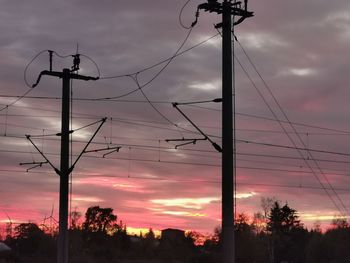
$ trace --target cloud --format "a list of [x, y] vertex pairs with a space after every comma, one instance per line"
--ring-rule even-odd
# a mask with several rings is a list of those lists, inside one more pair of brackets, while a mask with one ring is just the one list
[[204, 205], [207, 205], [220, 199], [213, 197], [207, 197], [205, 198], [185, 198], [165, 199], [155, 199], [151, 200], [152, 203], [164, 206], [179, 207], [190, 209], [198, 209], [196, 210], [202, 209]]
[[193, 89], [203, 90], [205, 91], [218, 90], [221, 85], [220, 81], [216, 80], [218, 81], [216, 81], [209, 83], [198, 83], [190, 84], [189, 87]]
[[247, 43], [247, 48], [252, 49], [256, 49], [262, 52], [266, 50], [273, 50], [277, 48], [285, 48], [288, 46], [288, 42], [282, 39], [281, 39], [277, 36], [268, 32], [254, 32], [252, 33], [244, 33], [240, 35], [240, 40], [241, 38], [243, 42]]
[[169, 215], [178, 216], [195, 217], [204, 217], [208, 216], [206, 214], [198, 213], [192, 213], [185, 211], [161, 211], [161, 213]]
[[306, 77], [315, 75], [318, 72], [314, 69], [308, 68], [291, 68], [282, 72], [282, 75], [293, 75], [299, 77]]
[[[95, 82], [73, 81], [73, 130], [92, 123], [106, 116], [108, 120], [96, 136], [89, 148], [94, 149], [117, 145], [123, 146], [119, 152], [104, 157], [99, 153], [85, 154], [75, 168], [73, 174], [73, 205], [83, 212], [90, 205], [113, 207], [118, 215], [129, 227], [160, 228], [175, 227], [210, 232], [219, 224], [220, 212], [221, 179], [220, 156], [206, 140], [174, 150], [174, 145], [167, 143], [165, 139], [198, 137], [189, 123], [172, 107], [171, 102], [202, 101], [221, 97], [221, 36], [216, 37], [174, 59], [159, 75], [155, 75], [165, 64], [145, 71], [141, 70], [172, 56], [188, 33], [178, 25], [178, 16], [182, 1], [157, 0], [150, 4], [145, 1], [115, 1], [107, 0], [102, 3], [90, 0], [68, 1], [52, 1], [35, 0], [19, 4], [15, 1], [4, 2], [0, 11], [1, 49], [0, 76], [1, 94], [19, 96], [28, 90], [23, 81], [23, 69], [40, 50], [52, 49], [63, 55], [75, 54], [78, 45], [78, 52], [89, 56], [97, 64], [102, 76], [127, 75], [119, 78], [101, 79]], [[250, 0], [249, 7], [256, 15], [235, 28], [235, 34], [266, 83], [271, 89], [292, 122], [307, 124], [295, 126], [308, 147], [331, 151], [348, 152], [347, 137], [333, 131], [314, 128], [321, 125], [331, 129], [350, 130], [347, 114], [350, 110], [348, 99], [350, 94], [348, 76], [350, 65], [348, 55], [348, 1], [264, 1]], [[1, 195], [0, 206], [9, 211], [14, 220], [40, 220], [51, 211], [53, 202], [57, 208], [59, 179], [48, 165], [26, 173], [26, 167], [19, 166], [20, 162], [42, 161], [42, 157], [22, 138], [26, 134], [58, 133], [60, 129], [61, 101], [44, 97], [61, 98], [61, 79], [45, 77], [28, 95], [43, 99], [25, 98], [0, 113], [1, 136], [5, 129], [17, 138], [0, 136], [1, 169], [0, 173]], [[283, 148], [237, 143], [238, 158], [237, 162], [238, 210], [252, 214], [260, 209], [259, 197], [273, 195], [306, 214], [330, 215], [336, 209], [323, 190], [303, 188], [304, 186], [320, 186], [312, 173], [301, 173], [308, 170], [297, 151]], [[236, 95], [237, 117], [237, 139], [289, 146], [293, 145], [278, 123], [270, 120], [274, 118], [241, 67], [236, 63]], [[203, 104], [198, 107], [184, 106], [185, 113], [214, 140], [221, 144], [221, 105]], [[334, 175], [348, 170], [346, 157], [314, 153], [314, 158], [322, 160], [319, 164], [336, 189], [348, 184], [346, 176]], [[219, 16], [203, 12], [184, 47], [188, 48], [216, 34], [213, 24], [221, 21]], [[262, 93], [279, 119], [285, 119], [238, 43], [235, 43], [235, 53], [256, 86]], [[59, 167], [60, 141], [58, 136], [35, 139], [37, 144], [55, 165]], [[41, 71], [49, 68], [49, 55], [45, 51], [29, 66], [27, 74], [28, 82], [33, 83]], [[97, 127], [89, 127], [73, 134], [73, 161]], [[81, 74], [94, 76], [98, 74], [96, 66], [85, 57], [81, 57]], [[55, 55], [53, 59], [54, 71], [72, 67], [72, 57], [61, 58]], [[136, 72], [142, 84], [157, 76], [143, 91], [150, 101], [152, 106], [128, 75]], [[184, 22], [191, 22], [199, 1], [192, 1], [184, 13]], [[290, 125], [283, 123], [290, 136], [302, 147]], [[85, 100], [116, 97], [135, 90], [132, 94], [112, 100]], [[6, 106], [16, 99], [0, 97], [0, 103]], [[342, 201], [350, 200], [346, 192], [341, 192]], [[7, 220], [3, 214], [0, 220]]]
[[103, 199], [95, 197], [89, 196], [73, 196], [72, 201], [77, 202], [81, 202], [96, 203], [100, 203], [104, 201]]

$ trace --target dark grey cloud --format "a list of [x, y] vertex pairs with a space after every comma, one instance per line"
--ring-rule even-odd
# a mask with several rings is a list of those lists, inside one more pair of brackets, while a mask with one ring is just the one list
[[[184, 148], [203, 152], [162, 149], [175, 147], [164, 139], [198, 137], [177, 128], [162, 117], [147, 103], [136, 103], [131, 101], [145, 101], [144, 96], [139, 91], [122, 99], [129, 101], [113, 102], [74, 101], [74, 129], [90, 123], [103, 116], [112, 117], [112, 122], [108, 121], [97, 136], [91, 149], [105, 147], [109, 141], [116, 145], [123, 144], [122, 150], [103, 159], [101, 154], [90, 154], [78, 163], [73, 183], [73, 204], [83, 211], [90, 205], [112, 206], [123, 221], [134, 227], [171, 227], [191, 228], [209, 232], [220, 223], [220, 201], [203, 205], [199, 212], [205, 216], [190, 216], [189, 211], [178, 206], [167, 207], [153, 206], [152, 199], [171, 200], [180, 198], [198, 200], [207, 197], [220, 198], [220, 167], [171, 163], [175, 162], [220, 165], [220, 157], [208, 142], [199, 142]], [[52, 49], [63, 55], [74, 54], [78, 42], [79, 52], [89, 56], [98, 64], [102, 76], [108, 76], [134, 73], [172, 56], [184, 40], [188, 32], [178, 24], [179, 10], [186, 1], [107, 1], [46, 1], [33, 0], [20, 3], [12, 1], [1, 1], [0, 20], [1, 37], [0, 42], [0, 65], [1, 95], [21, 95], [27, 90], [23, 82], [23, 71], [27, 63], [41, 50]], [[326, 1], [262, 1], [250, 0], [249, 4], [255, 15], [236, 28], [235, 33], [261, 74], [292, 121], [350, 131], [347, 114], [349, 110], [348, 48], [350, 40], [350, 7], [346, 0]], [[271, 169], [307, 171], [306, 164], [301, 160], [238, 155], [237, 166], [257, 169], [238, 168], [238, 177], [238, 194], [255, 193], [251, 197], [238, 199], [238, 210], [252, 214], [260, 209], [259, 201], [262, 196], [274, 196], [306, 214], [328, 215], [336, 210], [323, 190], [311, 190], [303, 186], [320, 186], [312, 174], [267, 170]], [[144, 91], [151, 101], [165, 102], [205, 100], [221, 97], [221, 42], [219, 35], [210, 41], [176, 58]], [[20, 220], [37, 219], [50, 211], [53, 203], [57, 206], [58, 179], [52, 172], [47, 174], [27, 174], [18, 163], [42, 159], [25, 140], [1, 136], [0, 151], [11, 149], [25, 153], [2, 153], [1, 169], [23, 170], [23, 174], [0, 172], [0, 181], [2, 185], [0, 207], [12, 212]], [[60, 100], [23, 99], [1, 114], [0, 134], [14, 135], [56, 133], [60, 128]], [[266, 120], [237, 115], [237, 139], [293, 146], [277, 123]], [[96, 98], [117, 96], [138, 88], [130, 77], [125, 77], [91, 82], [73, 81], [74, 98]], [[237, 112], [274, 118], [236, 60]], [[331, 151], [348, 152], [347, 135], [301, 126], [296, 126], [307, 147]], [[221, 112], [184, 106], [183, 111], [208, 134], [221, 137]], [[183, 49], [188, 48], [217, 33], [212, 24], [221, 21], [218, 15], [203, 13]], [[239, 45], [235, 43], [235, 54], [278, 117], [284, 118], [247, 59]], [[348, 173], [348, 163], [319, 162], [335, 188], [347, 188], [348, 178], [334, 173]], [[296, 151], [278, 148], [237, 143], [238, 153], [300, 157]], [[61, 97], [61, 81], [54, 78], [44, 77], [39, 85], [29, 95]], [[156, 107], [172, 122], [187, 129], [196, 130], [168, 103], [154, 103]], [[58, 167], [59, 142], [57, 137], [35, 140], [54, 163]], [[48, 54], [44, 53], [28, 67], [28, 82], [33, 83], [41, 70], [48, 69]], [[201, 1], [193, 0], [183, 12], [183, 23], [190, 24], [193, 20], [196, 7]], [[82, 57], [82, 74], [97, 76], [97, 70], [91, 61]], [[72, 59], [54, 56], [54, 70], [71, 67]], [[74, 140], [87, 141], [94, 132], [95, 126], [74, 133]], [[138, 75], [141, 84], [147, 82], [162, 68], [164, 64]], [[342, 156], [314, 153], [315, 158], [339, 161], [348, 161], [346, 156]], [[26, 200], [34, 204], [26, 217], [20, 215]], [[73, 150], [75, 157], [83, 149], [84, 143], [75, 142]], [[299, 147], [303, 147], [288, 125], [284, 125]], [[301, 186], [299, 189], [274, 187], [267, 184]], [[8, 105], [14, 99], [0, 98], [0, 104]], [[205, 108], [220, 109], [220, 105], [204, 104]], [[345, 201], [349, 198], [344, 190], [339, 196]], [[152, 146], [146, 152], [140, 145]], [[138, 221], [140, 213], [144, 215], [143, 222]], [[48, 166], [35, 171], [48, 171]], [[220, 145], [222, 139], [213, 137]]]

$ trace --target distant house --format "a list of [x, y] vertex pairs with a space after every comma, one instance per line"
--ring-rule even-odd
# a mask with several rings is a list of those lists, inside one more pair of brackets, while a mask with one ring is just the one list
[[169, 228], [161, 231], [161, 233], [160, 246], [161, 250], [175, 250], [180, 248], [180, 247], [184, 246], [185, 242], [185, 231], [177, 229], [173, 229]]
[[163, 241], [167, 240], [172, 242], [176, 241], [183, 242], [183, 241], [185, 238], [185, 231], [177, 229], [174, 229], [168, 228], [161, 231], [161, 240]]
[[161, 236], [159, 248], [158, 252], [161, 258], [166, 262], [190, 262], [188, 261], [192, 254], [192, 249], [191, 245], [189, 241], [185, 235], [185, 231], [177, 229], [168, 228], [161, 231]]

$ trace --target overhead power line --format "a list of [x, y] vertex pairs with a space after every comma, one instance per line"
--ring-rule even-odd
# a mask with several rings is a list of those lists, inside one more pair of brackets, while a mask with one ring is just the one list
[[[144, 68], [138, 71], [137, 71], [130, 73], [118, 75], [110, 76], [103, 76], [99, 79], [112, 79], [128, 77], [134, 75], [138, 73], [139, 74], [143, 72], [147, 71], [156, 67], [167, 62], [192, 50], [208, 42], [218, 36], [219, 35], [218, 33], [213, 35], [182, 51], [177, 53], [177, 54], [165, 59], [158, 62], [150, 66]], [[113, 97], [112, 97], [108, 97], [104, 98], [97, 98], [94, 100], [113, 99]]]
[[[350, 153], [342, 152], [330, 151], [317, 149], [309, 148], [304, 148], [291, 146], [274, 144], [270, 143], [259, 142], [247, 140], [237, 139], [237, 142], [242, 143], [248, 144], [252, 144], [264, 146], [279, 148], [295, 150], [307, 151], [325, 154], [337, 155], [342, 156], [349, 157]], [[25, 136], [19, 135], [13, 135], [9, 134], [7, 135], [0, 135], [0, 137], [11, 138], [16, 138], [25, 139]], [[73, 141], [79, 143], [86, 143], [85, 141], [75, 140]], [[105, 144], [105, 142], [94, 142], [94, 144]], [[57, 141], [57, 139], [51, 139], [47, 139], [45, 140]], [[213, 137], [217, 138], [215, 137], [221, 138], [218, 136], [209, 135], [209, 136]], [[215, 153], [217, 151], [205, 151], [207, 152], [211, 152]], [[198, 134], [200, 133], [192, 132], [194, 134]], [[42, 135], [38, 135], [38, 137], [43, 137]], [[136, 123], [132, 123], [137, 125], [139, 125]], [[146, 126], [144, 125], [140, 124], [142, 125], [140, 126]], [[147, 126], [145, 127], [151, 127], [149, 126], [145, 125]], [[146, 146], [144, 147], [148, 147], [150, 146]], [[155, 141], [157, 141], [156, 138]], [[202, 150], [197, 150], [200, 151]]]
[[[146, 145], [140, 145], [122, 144], [124, 145], [118, 144], [118, 145], [132, 149], [144, 150], [158, 152], [162, 152], [172, 154], [177, 154], [178, 152], [182, 152], [188, 156], [219, 159], [218, 155], [207, 155], [191, 153], [192, 152], [196, 152], [216, 154], [216, 151], [208, 151], [196, 149], [186, 149], [184, 148], [178, 149], [175, 153], [173, 148], [167, 147], [161, 147]], [[299, 157], [290, 156], [272, 155], [266, 154], [246, 153], [238, 152], [237, 155], [255, 157], [292, 160], [304, 160]], [[346, 161], [326, 159], [315, 159], [320, 162], [340, 164], [350, 164], [350, 161]], [[237, 159], [240, 161], [250, 161], [255, 163], [259, 162], [263, 162], [269, 164], [274, 164], [292, 166], [298, 167], [296, 165], [292, 165], [281, 163], [262, 161]], [[29, 154], [29, 152], [24, 151], [8, 150], [0, 149], [0, 152], [5, 153]], [[17, 138], [24, 139], [23, 137], [19, 136], [8, 135], [7, 138]], [[97, 145], [106, 145], [100, 142], [101, 143], [95, 142], [97, 143], [91, 143], [92, 145], [96, 144]], [[80, 141], [80, 143], [84, 143], [86, 142]], [[157, 139], [153, 141], [158, 141]], [[74, 141], [77, 143], [79, 141]], [[342, 169], [338, 171], [343, 171]]]
[[[75, 172], [76, 176], [94, 177], [98, 176], [99, 177], [104, 177], [117, 178], [129, 180], [136, 180], [167, 181], [171, 183], [202, 183], [219, 184], [222, 182], [218, 180], [181, 179], [175, 178], [163, 178], [157, 177], [157, 178], [137, 176], [131, 175], [133, 176], [123, 176], [112, 174], [114, 175], [108, 174], [96, 174], [80, 172]], [[287, 188], [299, 190], [325, 190], [321, 187], [309, 185], [303, 185], [279, 184], [259, 183], [255, 183], [237, 182], [238, 185], [245, 186], [273, 187], [274, 188]], [[21, 174], [25, 172], [23, 170], [5, 169], [0, 169], [0, 172], [7, 173], [19, 173]], [[52, 171], [28, 171], [29, 174], [45, 174], [52, 173]], [[336, 190], [339, 191], [350, 192], [350, 188], [337, 187]]]
[[[294, 125], [315, 129], [329, 131], [336, 133], [336, 135], [350, 135], [350, 131], [346, 130], [332, 128], [328, 127], [309, 124], [298, 122], [290, 122]], [[99, 101], [103, 102], [110, 101], [108, 102], [131, 103], [150, 103], [146, 100], [142, 101], [138, 100], [130, 100], [110, 99], [80, 98], [72, 98], [73, 101]], [[253, 118], [267, 120], [276, 122], [277, 121], [288, 124], [288, 122], [283, 120], [271, 118], [264, 116], [244, 113], [240, 112], [236, 112], [236, 115], [240, 116]], [[44, 96], [25, 96], [24, 99], [31, 99], [54, 100], [60, 100], [60, 97]], [[195, 105], [192, 102], [188, 104], [182, 104], [187, 106], [201, 109], [214, 111], [221, 112], [221, 110], [208, 107]], [[31, 109], [36, 110], [40, 110], [54, 112], [60, 113], [56, 110], [37, 108], [39, 107], [17, 106], [12, 106], [14, 107]], [[157, 101], [149, 100], [153, 104], [171, 104], [171, 101]], [[0, 97], [5, 98], [20, 98], [21, 96], [1, 94]], [[33, 117], [38, 117], [40, 116], [30, 115], [8, 114], [8, 116], [21, 117], [26, 117], [24, 116]], [[309, 135], [334, 135], [331, 133], [328, 134], [324, 133], [318, 133], [308, 132]], [[88, 116], [95, 116], [96, 119], [103, 117], [84, 113], [74, 113], [76, 114]], [[50, 116], [42, 116], [45, 117], [52, 117]], [[202, 103], [207, 102], [206, 100]], [[1, 116], [5, 114], [0, 114]]]
[[[350, 134], [350, 131], [345, 130], [337, 129], [321, 126], [320, 126], [309, 124], [298, 122], [290, 122], [294, 125], [301, 126], [309, 128], [331, 131], [346, 134]], [[275, 122], [279, 122], [289, 124], [289, 122], [279, 119], [269, 118], [269, 117], [251, 114], [244, 113], [240, 112], [236, 112], [236, 115], [240, 116], [253, 118], [267, 120]], [[195, 105], [187, 105], [187, 106], [196, 108], [208, 110], [212, 111], [221, 112], [221, 110], [208, 107], [201, 106]]]
[[[276, 114], [254, 82], [250, 76], [247, 71], [237, 57], [235, 56], [236, 61], [237, 61], [245, 74], [252, 84], [255, 89], [266, 105], [274, 117], [278, 122], [280, 126], [301, 157], [303, 158], [305, 163], [312, 172], [314, 176], [320, 184], [324, 189], [329, 198], [333, 203], [340, 213], [340, 214], [344, 214], [341, 209], [326, 188], [324, 182], [320, 179], [315, 170], [309, 163], [310, 160], [315, 164], [317, 169], [325, 180], [328, 185], [330, 189], [333, 189], [332, 185], [329, 180], [327, 176], [323, 171], [320, 165], [315, 159], [310, 151], [306, 150], [308, 153], [310, 158], [306, 159], [292, 137], [287, 131], [283, 124], [277, 120], [279, 120]], [[307, 147], [296, 128], [295, 127], [288, 117], [286, 113], [269, 86], [258, 70], [250, 57], [242, 45], [238, 40], [236, 36], [235, 39], [239, 44], [248, 60], [263, 83], [266, 89], [270, 95], [287, 122], [293, 130], [299, 141], [305, 149]], [[336, 197], [344, 211], [349, 215], [349, 211], [345, 205], [342, 199], [335, 190], [331, 190]]]
[[346, 156], [350, 156], [350, 153], [346, 153], [331, 151], [321, 150], [309, 148], [304, 148], [291, 146], [281, 145], [269, 143], [258, 142], [246, 140], [236, 140], [239, 142], [243, 143], [259, 145], [264, 146], [268, 146], [272, 147], [288, 149], [305, 151], [314, 152], [320, 153], [337, 155]]

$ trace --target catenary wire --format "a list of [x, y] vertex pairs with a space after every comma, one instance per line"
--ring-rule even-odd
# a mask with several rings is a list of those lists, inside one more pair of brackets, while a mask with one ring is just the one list
[[[310, 128], [335, 132], [333, 133], [323, 133], [307, 132], [307, 134], [312, 135], [350, 135], [350, 131], [337, 129], [326, 127], [314, 125], [307, 124], [298, 122], [292, 122], [293, 125], [296, 125]], [[237, 111], [236, 114], [242, 116], [247, 117], [267, 120], [272, 121], [277, 121], [276, 119], [270, 118], [263, 116], [256, 115], [243, 113]], [[148, 101], [128, 100], [111, 100], [105, 99], [107, 100], [98, 100], [101, 101], [107, 101], [125, 103], [148, 103]], [[35, 118], [44, 117], [61, 117], [59, 116], [44, 116], [13, 114], [8, 114], [9, 117], [13, 116], [14, 117], [31, 117]], [[56, 97], [34, 96], [27, 96], [24, 98], [37, 99], [50, 99], [59, 100], [62, 98]], [[187, 105], [185, 102], [183, 105], [196, 108], [214, 111], [221, 112], [221, 110], [212, 108], [194, 105]], [[43, 109], [34, 107], [20, 106], [12, 106], [15, 107], [26, 108], [30, 109], [48, 111], [55, 112], [59, 113], [60, 112], [55, 110]], [[167, 104], [172, 103], [169, 101], [149, 101], [153, 104]], [[85, 101], [95, 101], [94, 99], [82, 98], [75, 98], [72, 100]], [[0, 95], [0, 97], [5, 97], [18, 98], [21, 96], [5, 95]], [[86, 116], [96, 116], [91, 118], [100, 118], [103, 116], [99, 116], [88, 114], [83, 114]], [[280, 119], [278, 121], [285, 123], [289, 123]], [[272, 131], [270, 132], [281, 133], [281, 131]], [[299, 134], [306, 134], [306, 132], [299, 132]], [[83, 117], [79, 117], [75, 116], [74, 118], [85, 118]], [[255, 130], [263, 132], [265, 130]], [[249, 130], [254, 131], [253, 128]], [[202, 101], [205, 102], [211, 102], [209, 101]], [[0, 116], [4, 116], [2, 113]], [[202, 103], [201, 101], [197, 103]], [[82, 113], [78, 113], [81, 115]]]
[[[304, 159], [304, 162], [312, 172], [314, 176], [322, 187], [324, 187], [324, 184], [315, 171], [313, 167], [309, 164], [308, 159], [306, 159], [302, 153], [298, 148], [296, 143], [289, 133], [288, 133], [286, 129], [282, 123], [277, 120], [279, 120], [276, 114], [254, 82], [247, 71], [242, 64], [236, 55], [234, 57], [240, 66], [247, 77], [250, 81], [257, 92], [274, 117], [278, 122], [280, 126], [301, 157]], [[269, 92], [275, 102], [290, 126], [291, 126], [294, 132], [297, 136], [299, 140], [303, 145], [306, 149], [306, 147], [302, 139], [293, 125], [290, 121], [288, 117], [269, 87], [265, 81], [260, 74], [245, 50], [244, 49], [244, 54], [247, 56], [248, 60], [253, 66], [255, 70], [263, 82], [265, 87]], [[325, 187], [325, 192], [334, 205], [338, 210], [340, 214], [344, 214], [340, 208], [337, 203], [333, 198], [333, 197]], [[314, 161], [318, 169], [332, 190], [332, 186], [329, 181], [327, 177], [323, 172], [321, 168], [318, 163]], [[334, 190], [333, 192], [343, 208], [346, 213], [349, 214], [348, 210], [340, 197]], [[237, 42], [238, 40], [234, 34], [234, 38]], [[243, 49], [242, 45], [239, 46]], [[313, 158], [311, 154], [309, 155]]]
[[98, 74], [97, 75], [98, 79], [99, 77], [100, 79], [101, 73], [100, 69], [96, 61], [94, 60], [90, 57], [84, 54], [80, 54], [81, 57], [84, 57], [92, 62], [96, 68]]
[[[318, 149], [308, 148], [297, 147], [284, 145], [276, 144], [247, 140], [237, 139], [237, 142], [245, 144], [253, 144], [263, 146], [273, 147], [278, 148], [289, 149], [294, 150], [307, 151], [325, 154], [336, 155], [347, 157], [349, 157], [350, 153], [322, 150]], [[0, 136], [0, 137], [11, 138], [16, 138], [25, 139], [25, 136], [21, 135], [12, 135], [8, 134], [7, 136], [1, 135]], [[105, 142], [92, 142], [95, 144], [105, 144]], [[216, 138], [220, 138], [219, 136], [209, 135], [207, 135]], [[85, 141], [81, 141], [75, 140], [75, 142], [78, 142], [85, 143]], [[137, 125], [145, 126], [147, 127], [151, 127], [146, 125], [136, 124]], [[214, 153], [216, 151], [211, 151], [209, 150], [205, 152], [212, 152]], [[55, 141], [58, 139], [47, 139], [50, 140]], [[197, 132], [192, 131], [190, 132], [198, 134]], [[42, 135], [38, 135], [38, 137], [42, 137]], [[154, 128], [158, 128], [160, 127], [156, 127], [152, 126]], [[206, 151], [204, 150], [199, 150], [202, 151]], [[171, 130], [174, 131], [176, 130]]]
[[[289, 119], [287, 115], [270, 88], [264, 79], [259, 72], [247, 53], [243, 47], [240, 43], [236, 37], [236, 39], [242, 49], [248, 60], [253, 67], [255, 71], [263, 82], [264, 86], [272, 97], [274, 101], [292, 129], [297, 136], [299, 140], [305, 148], [307, 148], [303, 140], [294, 126]], [[324, 187], [324, 184], [317, 174], [314, 169], [309, 163], [307, 159], [305, 159], [304, 156], [298, 148], [296, 143], [289, 133], [287, 133], [286, 129], [281, 122], [279, 122], [280, 126], [283, 130], [296, 150], [298, 151], [299, 155], [303, 158], [305, 163], [308, 167], [313, 173], [315, 177], [322, 187]], [[264, 102], [277, 121], [278, 118], [276, 114], [268, 103], [267, 101], [250, 76], [237, 57], [235, 56], [236, 61], [238, 62], [245, 74], [251, 82], [261, 98], [262, 98]], [[332, 190], [332, 186], [326, 175], [323, 171], [318, 163], [314, 159], [311, 153], [309, 153], [311, 159], [315, 164], [317, 168]], [[349, 212], [343, 201], [335, 190], [332, 191], [340, 203], [345, 212], [349, 215]], [[340, 214], [344, 214], [340, 208], [336, 202], [325, 187], [325, 192], [338, 210], [339, 210]]]
[[[236, 39], [248, 60], [261, 80], [267, 90], [271, 96], [281, 112], [294, 132], [304, 148], [308, 148], [304, 141], [301, 137], [299, 133], [296, 129], [292, 123], [284, 110], [269, 86], [265, 80], [260, 73], [250, 57], [245, 49], [238, 39], [236, 37]], [[330, 188], [333, 189], [332, 185], [331, 183], [318, 162], [316, 161], [311, 152], [308, 152], [310, 159], [312, 160]], [[349, 215], [350, 213], [341, 197], [339, 196], [335, 190], [331, 191], [333, 192], [343, 208], [345, 212]], [[315, 179], [317, 179], [322, 186], [323, 186], [323, 182], [317, 178]], [[306, 163], [308, 163], [308, 160], [305, 160]], [[303, 157], [301, 153], [299, 154]], [[283, 127], [283, 125], [280, 126]], [[315, 176], [317, 176], [316, 173]]]
[[[304, 160], [300, 157], [275, 155], [264, 154], [248, 153], [238, 152], [237, 155], [257, 157], [263, 157], [276, 159], [277, 158], [281, 159], [296, 160]], [[144, 149], [156, 151], [158, 152], [161, 149], [162, 152], [172, 153], [176, 154], [173, 148], [165, 147], [158, 147], [147, 145], [135, 145], [133, 144], [131, 148], [134, 149]], [[176, 150], [178, 151], [183, 152], [187, 155], [192, 156], [196, 156], [208, 158], [218, 158], [217, 156], [209, 155], [203, 155], [188, 153], [189, 152], [215, 153], [217, 151], [211, 151], [195, 149], [189, 149], [184, 148]], [[317, 161], [322, 162], [334, 163], [345, 164], [350, 164], [350, 161], [345, 161], [325, 159], [317, 159]], [[30, 152], [19, 151], [17, 150], [8, 150], [0, 149], [0, 152], [7, 153], [14, 153], [25, 154]], [[25, 139], [24, 137], [10, 135], [5, 138], [12, 138]], [[96, 142], [91, 144], [102, 145], [104, 143]], [[131, 147], [124, 143], [123, 147]], [[74, 141], [80, 143], [84, 143], [86, 142], [80, 141]], [[251, 160], [254, 161], [256, 160]]]
[[[185, 179], [163, 178], [156, 178], [137, 176], [130, 176], [130, 177], [114, 175], [104, 174], [93, 174], [89, 173], [77, 172], [76, 175], [81, 177], [82, 176], [96, 177], [97, 176], [104, 177], [117, 178], [131, 180], [135, 179], [144, 180], [164, 181], [168, 181], [172, 183], [208, 183], [219, 184], [222, 182], [218, 180], [197, 180]], [[237, 182], [238, 185], [251, 186], [264, 186], [268, 187], [287, 188], [303, 189], [318, 190], [325, 190], [321, 187], [309, 185], [297, 185], [279, 184], [259, 183], [255, 183]], [[22, 170], [6, 169], [0, 169], [0, 172], [11, 173], [28, 173]], [[53, 173], [52, 171], [29, 171], [28, 174], [48, 174]], [[350, 188], [336, 188], [336, 190], [346, 192], [350, 191]]]
[[[277, 168], [260, 167], [242, 166], [238, 166], [237, 168], [243, 169], [269, 171], [286, 172], [295, 173], [310, 174], [314, 173], [312, 171], [300, 170], [301, 169], [296, 170]], [[213, 164], [193, 162], [187, 162], [171, 161], [161, 160], [163, 161], [138, 158], [138, 159], [134, 158], [133, 161], [156, 162], [166, 163], [173, 164], [180, 164], [206, 166], [217, 167], [221, 166], [218, 164]], [[139, 145], [117, 144], [123, 147], [129, 147], [130, 149], [149, 150], [149, 147], [153, 151], [157, 152], [160, 148], [155, 146], [151, 147], [149, 146]], [[332, 169], [326, 172], [333, 175], [346, 176], [350, 176], [349, 172], [342, 170], [336, 169]], [[93, 158], [102, 158], [106, 160], [128, 160], [130, 159], [117, 157], [111, 158], [102, 157], [94, 155], [87, 155], [84, 157]], [[15, 150], [5, 150], [1, 149], [0, 152], [13, 153], [24, 154], [28, 154], [28, 152], [21, 151]], [[47, 155], [55, 156], [59, 156], [59, 154], [51, 153], [47, 153]], [[294, 166], [297, 168], [304, 168], [306, 167]], [[282, 166], [287, 166], [289, 165], [283, 164], [279, 164]], [[257, 161], [249, 160], [254, 163], [257, 163]], [[337, 173], [337, 171], [341, 172], [343, 173]], [[210, 157], [209, 155], [204, 157]], [[247, 159], [242, 161], [248, 161]], [[173, 153], [168, 151], [167, 151], [169, 153]], [[97, 144], [99, 143], [94, 143]], [[238, 160], [241, 161], [243, 160]]]

